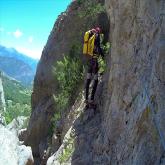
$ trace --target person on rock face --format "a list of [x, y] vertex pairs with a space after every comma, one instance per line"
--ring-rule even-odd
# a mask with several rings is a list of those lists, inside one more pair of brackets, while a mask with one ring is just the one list
[[[104, 59], [104, 54], [102, 49], [100, 45], [100, 36], [101, 30], [98, 26], [97, 28], [91, 30], [88, 32], [92, 35], [95, 35], [94, 46], [92, 54], [92, 56], [89, 56], [88, 61], [87, 77], [86, 81], [85, 90], [85, 103], [88, 104], [94, 104], [94, 98], [98, 83], [98, 72], [99, 68], [98, 63], [98, 58], [101, 54], [102, 59]], [[88, 98], [89, 96], [89, 88], [92, 78], [94, 79], [93, 88], [92, 90], [90, 99]]]

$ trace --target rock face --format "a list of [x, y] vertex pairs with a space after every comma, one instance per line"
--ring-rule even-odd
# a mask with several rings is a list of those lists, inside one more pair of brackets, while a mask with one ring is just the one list
[[149, 0], [145, 1], [140, 0], [134, 1], [128, 0], [124, 1], [118, 0], [105, 0], [106, 8], [110, 21], [110, 41], [112, 46], [110, 55], [107, 58], [108, 63], [107, 72], [105, 76], [105, 85], [103, 86], [102, 101], [102, 106], [100, 106], [100, 126], [91, 136], [90, 131], [96, 127], [89, 127], [87, 121], [82, 130], [87, 130], [79, 133], [77, 128], [78, 135], [76, 142], [75, 151], [72, 157], [72, 164], [102, 164], [107, 165], [111, 164], [116, 165], [138, 165], [155, 164], [153, 165], [165, 164], [164, 156], [165, 126], [165, 100], [164, 102], [165, 94], [165, 28], [164, 17], [161, 15], [164, 10], [160, 9], [164, 6], [164, 1]]
[[32, 165], [34, 164], [34, 160], [33, 159], [31, 147], [27, 147], [23, 145], [20, 145], [18, 138], [15, 133], [14, 133], [10, 131], [6, 128], [4, 126], [0, 125], [0, 156], [0, 164], [5, 165]]
[[0, 71], [0, 114], [6, 110], [6, 106], [5, 102], [4, 93], [2, 82], [1, 75], [2, 74]]
[[140, 0], [136, 1], [126, 0], [128, 1], [120, 1], [106, 0], [106, 6], [110, 21], [110, 31], [111, 35], [110, 37], [112, 45], [111, 52], [111, 58], [109, 76], [107, 73], [107, 85], [105, 89], [106, 95], [104, 99], [105, 103], [103, 115], [104, 119], [102, 123], [102, 128], [105, 132], [104, 136], [105, 141], [108, 141], [109, 149], [107, 152], [111, 158], [110, 163], [115, 164], [137, 164], [141, 165], [148, 164], [161, 164], [163, 157], [163, 149], [157, 127], [159, 127], [161, 134], [165, 137], [165, 123], [162, 121], [165, 121], [165, 103], [164, 99], [165, 95], [165, 50], [165, 27], [164, 16], [162, 16], [164, 1], [149, 0], [145, 1]]
[[28, 117], [22, 116], [18, 116], [17, 118], [12, 120], [12, 122], [7, 125], [7, 127], [8, 129], [16, 134], [18, 134], [19, 130], [24, 129], [22, 128], [26, 127], [26, 123], [28, 122]]
[[[72, 47], [76, 46], [80, 47], [80, 54], [82, 51], [82, 47], [83, 35], [86, 30], [95, 26], [100, 25], [107, 35], [108, 33], [108, 18], [105, 11], [97, 14], [93, 15], [86, 16], [86, 7], [81, 2], [75, 1], [74, 0], [68, 8], [66, 12], [62, 13], [58, 18], [48, 39], [48, 41], [42, 53], [42, 56], [38, 65], [34, 83], [34, 87], [32, 97], [32, 112], [28, 128], [28, 135], [25, 144], [32, 146], [34, 156], [39, 157], [39, 153], [42, 153], [44, 149], [48, 148], [47, 141], [48, 131], [50, 126], [50, 122], [53, 115], [56, 110], [53, 98], [53, 94], [56, 94], [58, 87], [57, 81], [55, 79], [52, 72], [52, 68], [58, 60], [62, 59], [64, 55], [68, 54]], [[99, 3], [103, 5], [103, 0], [92, 0], [92, 5]]]
[[[102, 19], [99, 23], [105, 28], [105, 33], [108, 33], [109, 39], [111, 43], [111, 49], [110, 54], [106, 57], [107, 65], [107, 70], [97, 90], [98, 93], [97, 98], [98, 105], [96, 110], [81, 108], [82, 114], [78, 116], [71, 129], [74, 133], [74, 149], [64, 150], [65, 142], [60, 146], [58, 151], [48, 160], [48, 164], [54, 164], [53, 160], [58, 164], [61, 159], [67, 161], [68, 164], [76, 165], [79, 164], [86, 165], [90, 164], [105, 165], [144, 165], [148, 164], [161, 165], [165, 164], [165, 155], [163, 155], [165, 135], [165, 53], [165, 25], [163, 13], [164, 11], [164, 1], [152, 0], [133, 0], [105, 0], [106, 9], [110, 22], [106, 19]], [[77, 17], [78, 13], [83, 10], [78, 4], [79, 1], [73, 1], [69, 8], [58, 19], [49, 37], [47, 44], [44, 49], [37, 71], [32, 98], [32, 104], [33, 110], [28, 128], [28, 135], [26, 141], [32, 148], [35, 156], [39, 156], [39, 148], [47, 149], [47, 141], [48, 129], [50, 125], [50, 120], [54, 112], [56, 111], [52, 96], [56, 92], [58, 85], [53, 78], [52, 69], [53, 64], [67, 53], [75, 42], [80, 42], [83, 36], [78, 33], [81, 31], [86, 31], [89, 26], [97, 23], [90, 24], [88, 19]], [[66, 153], [70, 151], [72, 154], [66, 159]], [[98, 4], [98, 1], [92, 1]], [[76, 22], [76, 26], [72, 25]]]
[[3, 87], [2, 82], [1, 76], [2, 72], [0, 72], [0, 124], [5, 125], [6, 125], [6, 122], [4, 117], [3, 114], [6, 110], [6, 105], [5, 100]]
[[[82, 98], [79, 102], [81, 104], [74, 103], [76, 104], [75, 108], [73, 108], [71, 112], [70, 117], [72, 116], [72, 124], [68, 131], [67, 132], [64, 137], [61, 145], [58, 149], [58, 151], [52, 154], [47, 161], [47, 165], [54, 165], [71, 164], [71, 157], [73, 153], [75, 147], [74, 143], [75, 137], [75, 121], [78, 126], [81, 122], [82, 124], [81, 120], [78, 119], [82, 117], [81, 113], [82, 114], [85, 107], [84, 101], [83, 97]], [[85, 117], [89, 117], [87, 114]]]
[[[83, 117], [78, 118], [74, 125], [73, 129], [75, 132], [75, 148], [71, 158], [71, 164], [74, 165], [78, 164], [117, 165], [144, 165], [148, 164], [161, 165], [165, 164], [164, 146], [165, 138], [165, 110], [165, 100], [164, 102], [165, 94], [165, 24], [162, 14], [163, 10], [161, 9], [164, 5], [164, 1], [141, 1], [143, 0], [133, 1], [130, 0], [122, 1], [105, 0], [106, 8], [110, 21], [110, 29], [111, 53], [106, 59], [108, 62], [107, 72], [104, 77], [105, 82], [104, 82], [98, 109], [99, 113], [97, 113], [91, 118], [84, 112], [83, 116], [86, 116], [83, 122]], [[59, 151], [54, 156], [55, 160], [58, 155]]]
[[28, 146], [28, 147], [24, 145], [20, 145], [22, 146], [19, 146], [18, 151], [18, 155], [20, 155], [20, 157], [18, 161], [18, 165], [33, 165], [34, 163], [32, 152], [31, 147]]

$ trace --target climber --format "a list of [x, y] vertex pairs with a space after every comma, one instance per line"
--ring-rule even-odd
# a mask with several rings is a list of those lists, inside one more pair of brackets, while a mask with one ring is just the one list
[[[102, 49], [100, 45], [100, 36], [101, 30], [98, 26], [97, 28], [90, 30], [89, 31], [85, 33], [84, 37], [84, 41], [83, 54], [86, 54], [88, 58], [87, 57], [88, 63], [87, 61], [88, 66], [87, 73], [87, 77], [85, 87], [85, 101], [86, 105], [91, 104], [91, 105], [94, 104], [94, 98], [97, 87], [98, 81], [98, 72], [99, 68], [98, 63], [98, 58], [101, 54], [102, 59], [104, 59], [104, 54]], [[94, 79], [93, 88], [92, 90], [90, 99], [88, 98], [89, 92], [89, 88], [92, 78]]]

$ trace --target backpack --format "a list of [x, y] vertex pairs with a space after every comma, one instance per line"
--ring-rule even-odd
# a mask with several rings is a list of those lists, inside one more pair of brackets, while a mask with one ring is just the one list
[[95, 42], [96, 36], [93, 32], [89, 31], [87, 31], [84, 36], [83, 52], [83, 54], [93, 56], [94, 46], [95, 48]]

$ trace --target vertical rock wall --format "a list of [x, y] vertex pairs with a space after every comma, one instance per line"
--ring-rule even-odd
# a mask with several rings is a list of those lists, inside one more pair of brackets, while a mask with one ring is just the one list
[[[114, 165], [121, 164], [121, 165], [136, 164], [140, 165], [153, 164], [161, 164], [163, 161], [163, 149], [159, 134], [156, 128], [156, 124], [160, 129], [161, 134], [165, 137], [165, 90], [165, 37], [164, 28], [165, 28], [163, 12], [164, 12], [164, 1], [152, 0], [128, 0], [124, 1], [120, 0], [106, 0], [105, 4], [110, 21], [110, 39], [112, 44], [111, 53], [111, 59], [106, 59], [110, 61], [109, 70], [107, 74], [107, 84], [104, 93], [106, 93], [104, 110], [103, 114], [104, 118], [102, 129], [104, 130], [105, 143], [109, 146], [109, 150], [107, 152], [110, 158], [110, 162]], [[157, 121], [155, 125], [154, 119]]]
[[[0, 124], [5, 125], [6, 123], [5, 119], [3, 115], [3, 114], [6, 110], [6, 106], [5, 101], [3, 87], [2, 82], [1, 75], [0, 76]], [[0, 72], [0, 74], [3, 74], [1, 72]]]

